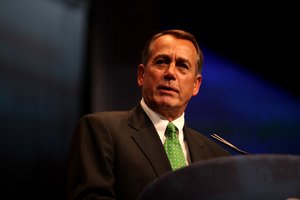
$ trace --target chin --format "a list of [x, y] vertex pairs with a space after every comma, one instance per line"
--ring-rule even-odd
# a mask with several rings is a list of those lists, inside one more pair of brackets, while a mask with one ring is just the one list
[[177, 107], [179, 103], [178, 99], [172, 96], [160, 95], [157, 96], [152, 99], [152, 105], [153, 105], [158, 108], [162, 108], [165, 109]]
[[162, 100], [158, 102], [157, 105], [162, 108], [167, 108], [165, 109], [169, 108], [172, 108], [178, 105], [177, 104], [175, 101], [166, 100]]

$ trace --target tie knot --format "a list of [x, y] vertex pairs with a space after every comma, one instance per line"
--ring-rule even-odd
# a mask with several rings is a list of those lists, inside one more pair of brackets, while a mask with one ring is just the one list
[[171, 122], [169, 122], [166, 128], [166, 132], [165, 133], [166, 137], [171, 138], [177, 138], [177, 134], [178, 130], [176, 126]]

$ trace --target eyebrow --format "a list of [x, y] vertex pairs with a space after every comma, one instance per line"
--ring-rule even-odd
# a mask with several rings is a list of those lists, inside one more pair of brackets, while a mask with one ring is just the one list
[[158, 58], [161, 58], [170, 59], [170, 56], [167, 54], [158, 54], [154, 57], [153, 61], [154, 60]]
[[[170, 59], [170, 55], [162, 53], [163, 54], [159, 54], [154, 57], [153, 60], [157, 60], [155, 59], [160, 58]], [[190, 61], [189, 60], [185, 58], [180, 57], [176, 59], [176, 63], [177, 61], [189, 63], [190, 65]]]
[[178, 62], [189, 63], [187, 64], [191, 65], [190, 61], [187, 59], [179, 57], [179, 58], [176, 59], [176, 62], [180, 61]]

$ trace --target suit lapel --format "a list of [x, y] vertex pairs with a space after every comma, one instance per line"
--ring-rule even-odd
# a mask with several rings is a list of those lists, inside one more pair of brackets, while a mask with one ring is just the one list
[[140, 105], [132, 109], [129, 114], [129, 125], [133, 130], [131, 135], [133, 139], [138, 146], [147, 158], [149, 162], [158, 176], [159, 176], [167, 172], [172, 171], [170, 164], [161, 141], [158, 135], [154, 126], [149, 118]]
[[193, 136], [195, 135], [191, 129], [186, 126], [184, 126], [183, 133], [184, 131], [184, 136], [187, 143], [187, 145], [189, 149], [190, 158], [192, 163], [196, 162], [197, 161], [202, 160], [206, 158], [205, 144], [200, 140], [199, 139], [199, 138]]

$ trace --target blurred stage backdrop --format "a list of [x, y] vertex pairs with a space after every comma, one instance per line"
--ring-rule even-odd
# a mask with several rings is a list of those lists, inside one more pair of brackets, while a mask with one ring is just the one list
[[136, 81], [136, 71], [142, 48], [148, 38], [156, 31], [168, 28], [182, 28], [192, 32], [197, 36], [204, 53], [203, 83], [198, 96], [194, 97], [190, 103], [186, 112], [186, 120], [189, 125], [208, 136], [215, 133], [233, 143], [243, 150], [254, 153], [300, 154], [300, 90], [298, 86], [299, 50], [298, 12], [295, 5], [285, 3], [266, 5], [254, 1], [235, 4], [210, 4], [205, 1], [196, 3], [185, 1], [177, 5], [172, 1], [147, 0], [143, 1], [128, 1], [38, 0], [19, 1], [15, 0], [1, 0], [0, 5], [0, 120], [1, 198], [17, 199], [25, 197], [32, 199], [64, 199], [66, 163], [69, 141], [79, 117], [87, 113], [108, 110], [126, 110], [137, 104], [141, 97]]

